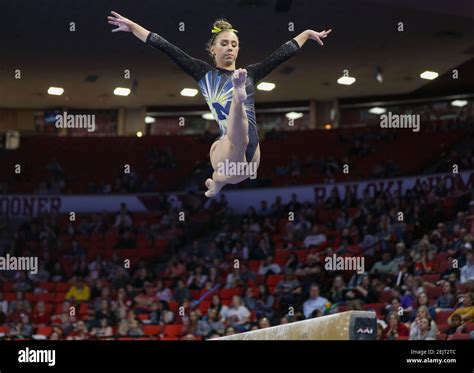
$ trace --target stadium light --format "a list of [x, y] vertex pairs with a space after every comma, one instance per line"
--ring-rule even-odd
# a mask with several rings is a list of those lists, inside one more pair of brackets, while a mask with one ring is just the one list
[[455, 100], [451, 102], [451, 105], [455, 107], [463, 107], [467, 105], [468, 103], [468, 101], [464, 100]]
[[47, 93], [50, 95], [55, 95], [59, 96], [63, 94], [64, 93], [64, 89], [60, 87], [49, 87]]
[[265, 82], [261, 82], [261, 83], [257, 85], [257, 89], [265, 91], [270, 91], [272, 90], [277, 86], [273, 83]]
[[206, 113], [205, 112], [202, 116], [203, 119], [208, 120], [213, 120], [215, 119], [212, 113], [210, 112]]
[[369, 113], [378, 115], [382, 114], [386, 112], [386, 109], [381, 107], [374, 107], [370, 109], [369, 108]]
[[353, 84], [356, 80], [354, 77], [342, 76], [337, 81], [338, 84], [345, 85], [349, 85]]
[[428, 80], [432, 80], [438, 77], [440, 75], [436, 72], [430, 71], [424, 71], [424, 72], [420, 74], [420, 78]]
[[193, 97], [197, 95], [198, 94], [198, 90], [191, 88], [185, 88], [179, 93], [183, 96], [189, 97]]
[[287, 112], [285, 116], [289, 119], [298, 119], [304, 116], [304, 114], [300, 112], [289, 112], [288, 114]]
[[114, 90], [114, 95], [119, 96], [128, 96], [130, 94], [131, 90], [129, 88], [117, 87]]

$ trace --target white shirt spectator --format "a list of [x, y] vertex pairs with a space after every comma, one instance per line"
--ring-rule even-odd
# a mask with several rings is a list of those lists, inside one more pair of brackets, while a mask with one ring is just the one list
[[460, 283], [463, 284], [469, 281], [474, 281], [474, 264], [467, 263], [461, 270]]
[[128, 214], [124, 213], [121, 213], [117, 215], [116, 220], [114, 226], [116, 227], [120, 226], [124, 227], [128, 227], [132, 226], [133, 223], [131, 218]]
[[310, 234], [304, 240], [304, 247], [307, 248], [311, 246], [317, 246], [326, 241], [327, 239], [325, 235], [323, 234], [318, 234], [314, 235]]
[[2, 312], [6, 315], [8, 311], [8, 301], [4, 300], [0, 301], [0, 312]]
[[262, 262], [259, 268], [258, 273], [260, 275], [266, 275], [268, 271], [272, 271], [274, 274], [278, 274], [281, 272], [281, 268], [278, 264], [274, 263], [270, 264], [271, 265], [266, 265]]
[[303, 307], [303, 312], [305, 316], [305, 318], [311, 318], [312, 313], [316, 310], [318, 310], [322, 313], [324, 311], [325, 307], [329, 300], [323, 297], [319, 296], [317, 298], [313, 299], [311, 298], [304, 302]]
[[159, 299], [157, 300], [169, 302], [172, 300], [172, 293], [170, 289], [168, 288], [164, 288], [158, 291], [157, 290], [156, 297]]
[[235, 319], [235, 323], [241, 323], [245, 320], [249, 318], [251, 314], [250, 312], [245, 306], [241, 305], [240, 307], [236, 308], [232, 307], [228, 309], [227, 314], [226, 320], [231, 319]]

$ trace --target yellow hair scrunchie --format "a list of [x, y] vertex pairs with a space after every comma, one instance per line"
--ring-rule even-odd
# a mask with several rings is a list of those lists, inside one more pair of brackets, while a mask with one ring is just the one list
[[[213, 25], [213, 29], [210, 31], [214, 34], [217, 34], [223, 30], [224, 29], [214, 26]], [[232, 28], [233, 29], [225, 29], [224, 31], [226, 31], [238, 32], [237, 30]]]

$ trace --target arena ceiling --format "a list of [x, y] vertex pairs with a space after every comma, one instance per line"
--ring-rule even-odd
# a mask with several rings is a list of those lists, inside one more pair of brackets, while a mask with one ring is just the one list
[[[227, 0], [182, 1], [160, 0], [121, 1], [113, 0], [0, 0], [0, 51], [0, 108], [39, 108], [54, 107], [97, 108], [200, 105], [204, 103], [200, 95], [193, 98], [182, 97], [179, 93], [182, 88], [196, 86], [194, 81], [182, 72], [164, 55], [146, 46], [130, 34], [113, 32], [105, 19], [112, 9], [160, 34], [193, 56], [210, 62], [203, 45], [210, 36], [210, 25], [217, 17], [226, 17], [239, 31], [241, 46], [238, 68], [259, 61], [283, 43], [307, 28], [318, 30], [332, 28], [333, 32], [322, 47], [310, 39], [299, 54], [281, 66], [264, 80], [276, 83], [276, 89], [270, 92], [257, 92], [256, 103], [299, 101], [309, 99], [328, 100], [336, 98], [352, 98], [421, 94], [431, 96], [447, 93], [472, 92], [474, 85], [474, 2], [470, 0], [324, 0]], [[336, 83], [345, 68], [358, 80], [352, 86], [343, 86]], [[441, 77], [433, 81], [421, 80], [418, 75], [425, 70], [438, 71]], [[117, 85], [132, 88], [130, 97], [116, 97], [112, 92]], [[48, 86], [59, 86], [65, 89], [64, 96], [50, 96], [46, 93]], [[377, 66], [383, 71], [383, 83], [379, 83], [375, 78]], [[459, 68], [459, 80], [453, 80], [450, 75], [453, 68]], [[131, 80], [122, 79], [124, 69], [131, 69]], [[21, 69], [21, 79], [14, 79], [14, 69]], [[288, 22], [294, 22], [296, 31], [288, 32]], [[184, 22], [186, 31], [178, 31], [178, 22]], [[76, 32], [69, 32], [70, 21], [75, 23]], [[397, 31], [398, 22], [403, 22], [404, 32]]]

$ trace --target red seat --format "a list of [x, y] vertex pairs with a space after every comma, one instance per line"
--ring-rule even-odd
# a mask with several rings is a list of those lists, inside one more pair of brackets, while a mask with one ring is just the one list
[[438, 325], [441, 324], [448, 324], [448, 320], [449, 316], [454, 312], [451, 311], [440, 311], [436, 313], [435, 320]]
[[219, 293], [219, 295], [222, 300], [226, 299], [230, 299], [235, 295], [239, 295], [239, 289], [233, 288], [227, 288], [225, 289], [221, 289]]
[[433, 287], [431, 286], [426, 286], [425, 289], [427, 295], [430, 300], [435, 300], [441, 296], [442, 292], [442, 287], [440, 286]]
[[202, 301], [199, 305], [199, 309], [202, 315], [208, 314], [207, 313], [209, 308], [211, 304], [211, 302], [209, 301]]
[[4, 293], [4, 299], [7, 301], [11, 301], [16, 300], [16, 294], [12, 292], [6, 292], [8, 293]]
[[178, 312], [177, 311], [179, 307], [179, 304], [175, 301], [170, 301], [169, 303], [169, 307], [170, 311], [174, 312]]
[[190, 290], [191, 297], [194, 299], [199, 299], [201, 292], [201, 290]]
[[153, 336], [158, 335], [161, 331], [161, 326], [159, 325], [145, 325], [143, 328], [144, 334], [148, 336]]
[[145, 313], [141, 313], [138, 315], [138, 319], [142, 321], [144, 320], [148, 320], [149, 319], [149, 315]]
[[469, 340], [470, 338], [470, 334], [464, 333], [462, 334], [453, 335], [450, 339], [453, 340]]
[[82, 316], [86, 315], [88, 314], [89, 306], [87, 303], [81, 303], [80, 306], [79, 311], [79, 315]]
[[63, 292], [61, 293], [56, 293], [54, 297], [54, 302], [57, 303], [62, 303], [65, 299], [65, 295], [67, 294]]
[[69, 290], [70, 286], [71, 285], [65, 282], [60, 282], [62, 283], [57, 283], [56, 288], [56, 292], [67, 292]]
[[25, 292], [25, 299], [30, 302], [36, 302], [37, 298], [37, 295], [31, 292], [27, 292], [26, 294]]
[[5, 292], [13, 292], [13, 282], [6, 282], [3, 284], [2, 291]]
[[163, 332], [164, 332], [165, 337], [178, 337], [182, 335], [183, 331], [183, 325], [179, 324], [172, 324], [168, 325], [165, 325]]
[[266, 282], [269, 287], [274, 286], [275, 286], [284, 279], [284, 276], [282, 275], [269, 275], [267, 278], [267, 282]]
[[48, 291], [48, 292], [52, 292], [55, 288], [56, 287], [56, 283], [52, 282], [42, 282], [39, 287]]
[[437, 340], [446, 340], [446, 334], [444, 333], [439, 333], [437, 336]]
[[249, 263], [249, 269], [253, 272], [257, 273], [260, 266], [261, 261], [259, 260], [250, 260]]
[[393, 297], [394, 296], [392, 291], [390, 290], [385, 290], [380, 294], [379, 301], [381, 303], [390, 303]]
[[468, 322], [470, 323], [466, 323], [465, 328], [466, 329], [464, 329], [466, 333], [470, 333], [474, 331], [474, 322]]
[[52, 327], [48, 326], [44, 327], [39, 327], [37, 330], [36, 334], [43, 335], [47, 337], [49, 337], [52, 333]]
[[438, 324], [438, 329], [441, 333], [445, 333], [446, 331], [450, 326], [449, 324]]
[[8, 334], [9, 332], [9, 328], [5, 326], [0, 326], [0, 334]]
[[47, 293], [43, 293], [45, 294], [41, 294], [37, 295], [37, 299], [38, 301], [49, 302], [53, 302], [54, 300], [55, 299], [53, 294]]
[[376, 315], [381, 315], [383, 311], [385, 308], [385, 303], [370, 303], [372, 304], [367, 304], [363, 305], [363, 309], [366, 311], [372, 310], [376, 312], [378, 314]]
[[422, 276], [423, 281], [429, 282], [435, 284], [440, 278], [440, 274], [438, 273], [436, 274], [426, 274]]

